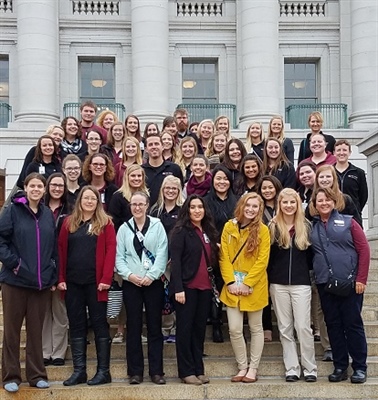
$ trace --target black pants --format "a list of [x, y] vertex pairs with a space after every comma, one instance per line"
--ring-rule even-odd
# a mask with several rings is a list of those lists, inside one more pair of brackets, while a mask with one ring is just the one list
[[123, 281], [123, 294], [127, 317], [126, 324], [126, 348], [127, 370], [129, 376], [138, 375], [143, 376], [144, 368], [144, 359], [141, 338], [143, 322], [143, 304], [145, 309], [147, 328], [149, 375], [163, 375], [163, 346], [162, 323], [162, 313], [164, 294], [163, 284], [161, 280], [155, 280], [148, 286], [139, 287], [128, 281]]
[[352, 357], [352, 370], [361, 370], [366, 371], [367, 367], [366, 361], [367, 357], [367, 344], [363, 322], [361, 315], [363, 300], [363, 294], [358, 294], [354, 291], [347, 297], [343, 297], [327, 293], [324, 290], [325, 284], [317, 285], [328, 333], [333, 355], [333, 362], [335, 368], [344, 370], [348, 368], [349, 362], [348, 354]]
[[211, 302], [211, 290], [201, 290], [185, 288], [185, 304], [181, 304], [175, 301], [176, 319], [176, 349], [178, 370], [178, 374], [181, 379], [190, 375], [200, 375], [204, 374], [204, 370], [203, 355], [207, 316], [208, 316]]
[[67, 315], [69, 320], [70, 338], [81, 338], [87, 336], [87, 320], [86, 307], [88, 307], [89, 315], [94, 333], [96, 338], [110, 338], [109, 331], [109, 326], [106, 315], [107, 302], [97, 301], [97, 285], [95, 284], [79, 285], [67, 282], [67, 289], [65, 297], [67, 311]]

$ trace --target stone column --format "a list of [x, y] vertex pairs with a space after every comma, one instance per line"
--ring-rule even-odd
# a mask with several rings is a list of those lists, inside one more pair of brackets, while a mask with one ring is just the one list
[[279, 78], [280, 65], [278, 40], [279, 4], [278, 0], [238, 0], [237, 5], [238, 38], [237, 43], [240, 66], [238, 71], [241, 75], [241, 82], [239, 86], [242, 91], [242, 106], [240, 120], [241, 127], [246, 127], [253, 119], [262, 122], [268, 122], [272, 115], [279, 113], [279, 97], [280, 93]]
[[17, 0], [16, 4], [17, 26], [18, 34], [17, 38], [18, 70], [18, 105], [15, 115], [15, 123], [24, 123], [37, 122], [45, 124], [60, 121], [59, 110], [58, 92], [59, 84], [59, 34], [58, 1], [44, 0]]
[[133, 108], [132, 112], [140, 118], [142, 124], [149, 121], [161, 121], [173, 111], [168, 108], [168, 83], [169, 71], [168, 67], [169, 51], [169, 37], [168, 0], [131, 0], [131, 23], [132, 45], [132, 74]]
[[378, 125], [378, 93], [377, 89], [378, 81], [378, 4], [377, 0], [351, 0], [351, 58], [352, 80], [352, 113], [350, 116], [350, 123], [353, 128], [372, 127]]

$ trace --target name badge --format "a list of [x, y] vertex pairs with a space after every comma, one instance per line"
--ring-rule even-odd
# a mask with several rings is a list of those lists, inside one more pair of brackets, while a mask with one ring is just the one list
[[150, 261], [147, 259], [146, 258], [143, 262], [143, 265], [144, 269], [149, 270], [150, 268]]
[[45, 167], [42, 165], [40, 165], [39, 168], [39, 174], [44, 175], [45, 173]]
[[345, 224], [343, 220], [335, 220], [334, 223], [336, 226], [344, 226]]
[[206, 233], [204, 231], [203, 236], [205, 243], [210, 243], [209, 237], [208, 237]]
[[103, 203], [104, 205], [105, 201], [105, 194], [103, 191], [100, 195], [101, 203]]
[[88, 226], [88, 232], [89, 234], [92, 230], [92, 226], [91, 222]]
[[144, 235], [139, 231], [137, 231], [136, 234], [137, 237], [140, 242], [142, 242], [144, 239]]

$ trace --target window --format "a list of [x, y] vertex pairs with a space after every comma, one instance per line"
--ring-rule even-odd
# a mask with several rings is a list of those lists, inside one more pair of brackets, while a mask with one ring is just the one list
[[82, 102], [86, 100], [92, 100], [97, 104], [111, 104], [115, 103], [115, 63], [114, 59], [89, 60], [81, 59], [79, 62], [79, 82], [80, 88], [79, 101]]
[[9, 101], [9, 61], [7, 57], [4, 57], [0, 56], [0, 102], [3, 102], [8, 103]]
[[182, 103], [197, 103], [216, 104], [218, 101], [218, 85], [217, 60], [199, 60], [201, 61], [187, 59], [189, 60], [183, 60], [182, 65]]
[[290, 105], [297, 104], [313, 104], [318, 102], [317, 87], [317, 62], [295, 61], [289, 61], [285, 60], [284, 70], [285, 90], [285, 109]]

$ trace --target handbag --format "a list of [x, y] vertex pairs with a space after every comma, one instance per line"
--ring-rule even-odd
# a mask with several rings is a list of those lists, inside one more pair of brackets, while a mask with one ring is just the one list
[[120, 287], [117, 281], [113, 279], [111, 286], [109, 289], [108, 293], [107, 312], [107, 318], [112, 319], [117, 318], [120, 313], [122, 307], [123, 299], [123, 294], [122, 287]]
[[343, 297], [348, 297], [354, 289], [355, 285], [354, 272], [355, 270], [353, 269], [346, 278], [340, 278], [335, 276], [331, 265], [329, 261], [320, 236], [320, 228], [318, 223], [317, 227], [317, 231], [322, 252], [324, 256], [326, 262], [328, 266], [329, 273], [329, 277], [327, 282], [325, 288], [324, 287], [325, 292], [335, 295]]

